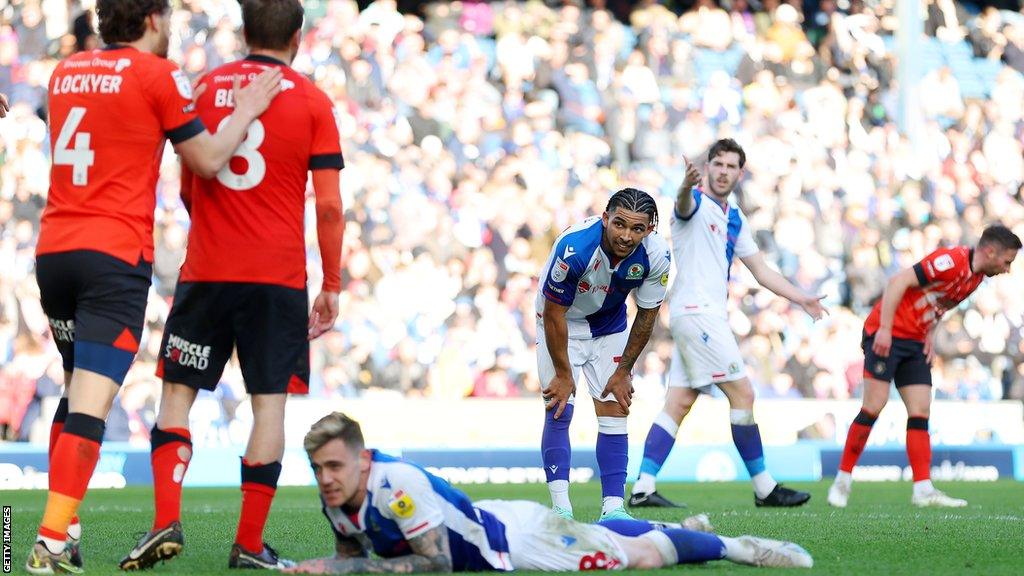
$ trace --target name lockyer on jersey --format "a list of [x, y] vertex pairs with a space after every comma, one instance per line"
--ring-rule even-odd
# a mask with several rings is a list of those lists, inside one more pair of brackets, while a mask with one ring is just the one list
[[678, 215], [674, 209], [671, 223], [672, 247], [677, 273], [670, 292], [669, 307], [671, 317], [692, 314], [711, 314], [726, 317], [730, 270], [734, 257], [744, 258], [755, 254], [759, 251], [746, 218], [738, 207], [731, 204], [722, 205], [697, 189], [692, 189], [693, 211], [689, 216]]
[[627, 325], [625, 300], [628, 294], [635, 290], [636, 304], [642, 308], [655, 308], [664, 300], [671, 262], [671, 255], [666, 241], [655, 233], [649, 234], [633, 252], [613, 267], [610, 259], [600, 245], [605, 230], [601, 217], [591, 217], [565, 230], [558, 238], [541, 274], [536, 306], [539, 319], [543, 312], [545, 300], [569, 307], [566, 316], [570, 339], [588, 339], [624, 331]]
[[125, 46], [111, 45], [104, 49], [77, 53], [57, 64], [48, 86], [52, 165], [49, 192], [37, 244], [37, 255], [88, 249], [104, 253], [134, 265], [141, 259], [153, 261], [154, 192], [165, 139], [177, 144], [202, 133], [205, 128], [194, 112], [191, 84], [178, 66], [161, 57]]

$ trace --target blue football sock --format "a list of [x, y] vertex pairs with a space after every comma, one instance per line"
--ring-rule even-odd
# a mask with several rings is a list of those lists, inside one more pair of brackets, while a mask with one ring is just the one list
[[699, 532], [680, 528], [665, 529], [662, 533], [668, 536], [674, 546], [678, 556], [677, 564], [700, 563], [715, 560], [724, 559], [726, 552], [725, 544], [718, 536], [712, 533]]
[[570, 423], [572, 419], [574, 408], [573, 404], [567, 404], [559, 419], [554, 419], [554, 409], [546, 411], [545, 420], [542, 437], [542, 459], [547, 481], [564, 480], [569, 481], [569, 476], [571, 459], [571, 450], [569, 432]]
[[655, 421], [648, 434], [645, 443], [643, 458], [641, 463], [640, 472], [656, 476], [664, 464], [675, 443], [675, 435], [666, 430], [658, 421]]
[[596, 446], [596, 455], [601, 475], [602, 497], [615, 497], [624, 498], [628, 459], [628, 434], [610, 434], [599, 431]]
[[763, 448], [758, 426], [755, 424], [748, 425], [732, 424], [731, 426], [734, 443], [751, 477], [765, 471]]

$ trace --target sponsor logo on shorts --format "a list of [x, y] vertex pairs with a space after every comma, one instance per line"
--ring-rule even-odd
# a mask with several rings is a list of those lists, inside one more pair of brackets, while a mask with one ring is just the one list
[[204, 371], [209, 365], [211, 346], [193, 343], [174, 334], [169, 334], [168, 341], [164, 353], [165, 359], [185, 367], [189, 367]]
[[669, 275], [668, 273], [664, 273], [660, 278], [660, 282], [662, 286], [667, 286]]
[[877, 361], [874, 366], [873, 371], [875, 374], [880, 376], [885, 374], [886, 368], [886, 363], [883, 361]]
[[629, 267], [627, 274], [627, 279], [638, 279], [644, 276], [645, 267], [637, 262]]
[[739, 368], [738, 363], [734, 362], [729, 364], [728, 369], [729, 374], [735, 374], [739, 372]]
[[75, 324], [73, 319], [63, 320], [50, 318], [49, 323], [54, 339], [61, 342], [74, 342], [75, 330]]

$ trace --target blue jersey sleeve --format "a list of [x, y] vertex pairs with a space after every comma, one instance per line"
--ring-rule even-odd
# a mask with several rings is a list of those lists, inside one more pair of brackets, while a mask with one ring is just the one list
[[577, 286], [582, 275], [586, 264], [584, 260], [589, 254], [585, 255], [580, 253], [573, 244], [572, 237], [567, 235], [560, 240], [555, 246], [551, 265], [542, 281], [541, 290], [547, 300], [563, 306], [571, 306], [575, 298]]

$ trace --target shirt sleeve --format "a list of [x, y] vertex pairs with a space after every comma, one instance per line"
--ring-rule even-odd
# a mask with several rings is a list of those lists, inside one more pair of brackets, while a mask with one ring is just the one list
[[649, 250], [650, 270], [643, 282], [636, 290], [635, 295], [637, 306], [644, 309], [657, 308], [665, 298], [671, 262], [670, 250], [665, 242], [661, 240]]
[[970, 265], [969, 258], [963, 253], [966, 251], [960, 251], [943, 248], [936, 250], [914, 265], [914, 269], [921, 287], [939, 281], [948, 281], [956, 279], [962, 272], [964, 267]]
[[745, 216], [741, 215], [741, 224], [740, 229], [736, 243], [735, 253], [738, 258], [745, 258], [754, 255], [760, 250], [753, 237], [749, 223]]
[[547, 300], [563, 306], [570, 306], [574, 302], [577, 286], [582, 275], [585, 264], [582, 260], [584, 256], [572, 245], [572, 236], [564, 236], [555, 246], [553, 254], [554, 259], [542, 282], [541, 290]]
[[203, 132], [205, 127], [195, 111], [191, 82], [182, 70], [171, 62], [161, 59], [148, 69], [149, 75], [141, 75], [140, 79], [143, 83], [163, 131], [172, 144], [181, 143]]
[[673, 211], [674, 219], [681, 224], [685, 224], [689, 222], [700, 208], [703, 194], [698, 189], [694, 188], [691, 191], [693, 199], [689, 215], [681, 215], [676, 210], [675, 202], [673, 205]]
[[380, 507], [383, 516], [396, 522], [406, 540], [422, 535], [426, 531], [443, 524], [442, 499], [432, 488], [429, 481], [423, 472], [411, 466], [389, 472], [387, 478], [392, 488], [390, 494], [380, 494], [387, 502]]
[[313, 129], [309, 165], [309, 170], [328, 169], [340, 170], [344, 168], [344, 161], [342, 153], [336, 112], [332, 103], [326, 95], [318, 89], [311, 87], [309, 100], [311, 108], [314, 112]]

